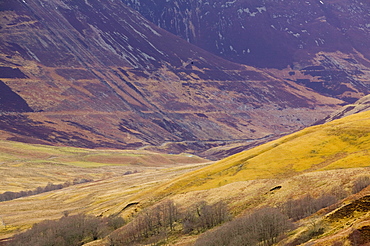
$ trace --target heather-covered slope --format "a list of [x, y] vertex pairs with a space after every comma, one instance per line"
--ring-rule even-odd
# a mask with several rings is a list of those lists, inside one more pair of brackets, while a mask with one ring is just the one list
[[1, 101], [0, 129], [2, 138], [26, 142], [91, 147], [132, 148], [148, 147], [174, 153], [189, 151], [198, 153], [212, 147], [240, 141], [262, 139], [292, 131], [311, 124], [339, 106], [343, 101], [317, 93], [293, 81], [279, 79], [270, 73], [250, 67], [229, 62], [207, 52], [157, 27], [118, 0], [111, 1], [83, 0], [74, 1], [60, 0], [45, 1], [39, 0], [1, 0], [0, 54], [1, 80], [9, 98], [6, 105]]

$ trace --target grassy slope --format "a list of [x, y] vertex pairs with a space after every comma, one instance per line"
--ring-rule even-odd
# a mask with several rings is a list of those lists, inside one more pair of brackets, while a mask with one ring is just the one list
[[[301, 197], [306, 194], [316, 197], [325, 194], [332, 194], [334, 190], [339, 190], [349, 194], [354, 181], [361, 176], [370, 176], [370, 111], [368, 111], [318, 126], [311, 127], [258, 147], [235, 155], [193, 172], [185, 174], [167, 183], [156, 189], [155, 196], [160, 197], [171, 195], [178, 203], [191, 205], [201, 198], [210, 202], [221, 200], [226, 201], [234, 213], [238, 213], [262, 206], [277, 206], [289, 199]], [[313, 226], [321, 225], [326, 229], [324, 234], [310, 240], [315, 245], [330, 245], [336, 242], [348, 242], [348, 238], [354, 229], [370, 226], [370, 212], [356, 212], [348, 217], [339, 220], [330, 220], [330, 210], [320, 212], [312, 217], [302, 220], [298, 229], [292, 232], [289, 237], [280, 245], [283, 245], [304, 233], [311, 230]], [[337, 204], [338, 210], [342, 210], [346, 204], [350, 204], [363, 196], [370, 195], [370, 187], [358, 194], [347, 198]], [[282, 189], [270, 193], [270, 189], [281, 184]]]
[[[67, 147], [61, 147], [27, 144], [9, 141], [0, 141], [0, 193], [7, 191], [19, 191], [44, 187], [50, 182], [56, 184], [83, 178], [93, 179], [95, 181], [37, 195], [0, 203], [0, 239], [8, 237], [18, 231], [29, 227], [34, 223], [47, 219], [57, 219], [61, 217], [64, 211], [88, 213], [106, 216], [120, 212], [129, 202], [132, 196], [162, 182], [167, 181], [179, 175], [209, 163], [204, 159], [190, 155], [170, 155], [144, 151], [106, 150], [96, 150]], [[138, 173], [125, 175], [129, 171]], [[3, 220], [7, 227], [1, 224]]]
[[190, 191], [203, 190], [220, 187], [233, 182], [260, 179], [271, 179], [289, 177], [303, 172], [320, 171], [345, 168], [364, 167], [370, 167], [370, 155], [368, 154], [370, 149], [370, 111], [368, 111], [328, 123], [324, 125], [314, 126], [249, 150], [240, 153], [219, 161], [214, 164], [190, 173], [186, 174], [167, 184], [163, 185], [160, 189], [156, 189], [159, 196], [164, 196], [167, 194], [181, 193]]
[[[324, 125], [311, 127], [274, 141], [232, 156], [208, 166], [172, 179], [157, 186], [153, 189], [145, 190], [135, 195], [131, 199], [143, 201], [147, 206], [165, 197], [169, 197], [184, 208], [193, 205], [201, 200], [205, 200], [211, 203], [222, 200], [228, 204], [234, 214], [238, 214], [261, 206], [278, 206], [289, 199], [295, 199], [308, 194], [314, 197], [332, 193], [337, 190], [350, 194], [354, 181], [359, 177], [365, 175], [370, 176], [370, 158], [368, 154], [370, 147], [370, 111], [347, 117]], [[347, 221], [328, 223], [326, 232], [320, 240], [326, 242], [324, 238], [336, 235], [342, 230], [350, 230], [352, 223], [348, 223], [344, 228], [343, 226]], [[302, 231], [310, 230], [313, 224], [327, 221], [325, 217], [320, 216], [303, 220], [301, 226], [288, 239], [296, 237]], [[362, 213], [358, 216], [363, 217], [360, 221], [370, 224], [370, 215]], [[180, 246], [189, 239], [185, 237], [177, 240]], [[277, 186], [283, 186], [280, 190], [272, 192], [269, 190]], [[338, 203], [339, 207], [355, 198], [350, 198], [342, 203]], [[363, 195], [370, 194], [369, 188]], [[352, 220], [359, 219], [356, 215]], [[192, 245], [191, 239], [187, 245]], [[348, 237], [347, 233], [342, 239]]]
[[[351, 190], [353, 182], [361, 175], [370, 175], [368, 151], [370, 147], [370, 112], [365, 112], [319, 126], [312, 127], [244, 152], [240, 153], [198, 170], [192, 171], [200, 166], [187, 166], [175, 168], [154, 168], [158, 171], [145, 170], [141, 173], [126, 176], [116, 175], [93, 183], [70, 187], [65, 190], [51, 192], [32, 197], [19, 199], [10, 202], [0, 203], [0, 211], [8, 211], [1, 216], [9, 225], [7, 231], [3, 231], [3, 236], [9, 235], [19, 228], [25, 228], [35, 222], [50, 218], [59, 218], [64, 210], [106, 215], [119, 212], [130, 202], [140, 202], [140, 207], [144, 207], [164, 197], [169, 197], [184, 208], [202, 200], [213, 202], [224, 199], [235, 214], [264, 205], [272, 206], [281, 204], [288, 199], [299, 197], [308, 193], [315, 197], [328, 193], [331, 189], [339, 187], [347, 192]], [[63, 169], [67, 167], [82, 171], [91, 171], [91, 176], [102, 170], [110, 174], [134, 167], [141, 167], [141, 165], [118, 166], [117, 158], [113, 156], [129, 152], [110, 151], [71, 150], [71, 154], [68, 148], [43, 147], [37, 151], [32, 150], [32, 156], [40, 161], [29, 160], [28, 154], [17, 153], [21, 150], [13, 149], [14, 154], [4, 153], [0, 157], [10, 159], [0, 161], [12, 165], [17, 165], [19, 158], [23, 157], [28, 160], [22, 165], [38, 166], [44, 160], [49, 158], [48, 165], [55, 165], [49, 161], [58, 163]], [[283, 187], [279, 190], [271, 193], [270, 189], [279, 185]], [[122, 215], [130, 215], [133, 210], [125, 210]], [[337, 233], [340, 228], [331, 228], [332, 234]], [[308, 220], [302, 224], [309, 227], [312, 221]], [[61, 149], [69, 154], [59, 156]], [[102, 163], [106, 156], [110, 163]], [[81, 162], [85, 165], [91, 168], [81, 168]], [[102, 167], [92, 167], [100, 162]], [[179, 238], [180, 245], [183, 239]], [[366, 194], [370, 194], [369, 189]]]
[[39, 186], [45, 186], [48, 182], [57, 183], [62, 183], [66, 181], [71, 181], [75, 178], [81, 178], [100, 179], [110, 177], [119, 176], [128, 171], [135, 171], [142, 172], [147, 169], [154, 169], [158, 167], [167, 167], [190, 163], [199, 163], [207, 161], [196, 156], [184, 155], [173, 155], [159, 154], [147, 151], [106, 150], [96, 150], [67, 147], [61, 147], [27, 144], [9, 141], [0, 141], [0, 174], [2, 178], [0, 185], [0, 192], [11, 191], [18, 191], [28, 189], [33, 189]]

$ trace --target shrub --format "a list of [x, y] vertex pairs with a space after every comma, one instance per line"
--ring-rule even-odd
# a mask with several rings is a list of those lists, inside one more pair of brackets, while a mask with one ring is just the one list
[[283, 233], [292, 228], [292, 224], [287, 216], [283, 214], [280, 210], [273, 208], [262, 208], [248, 215], [240, 217], [222, 226], [216, 230], [207, 232], [196, 241], [195, 246], [201, 246], [205, 245], [209, 246], [240, 245], [271, 245], [277, 242]]
[[345, 190], [344, 190], [342, 186], [337, 186], [333, 187], [329, 193], [333, 195], [340, 200], [346, 198], [349, 194], [350, 193]]
[[324, 225], [321, 220], [320, 222], [316, 223], [312, 223], [306, 230], [301, 233], [291, 242], [286, 245], [288, 246], [294, 246], [303, 244], [312, 239], [322, 235], [325, 231]]

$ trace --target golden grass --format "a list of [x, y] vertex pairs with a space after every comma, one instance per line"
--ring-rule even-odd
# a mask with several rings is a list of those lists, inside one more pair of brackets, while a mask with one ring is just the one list
[[[63, 216], [63, 212], [68, 210], [71, 214], [82, 213], [105, 216], [120, 213], [128, 218], [134, 211], [135, 207], [121, 211], [124, 207], [134, 200], [135, 195], [142, 192], [185, 173], [200, 167], [206, 164], [202, 163], [198, 164], [175, 165], [163, 167], [138, 167], [140, 172], [128, 175], [122, 175], [128, 167], [122, 166], [109, 166], [97, 168], [85, 168], [65, 166], [62, 165], [59, 170], [66, 172], [66, 177], [89, 175], [95, 177], [101, 174], [101, 179], [96, 181], [72, 186], [66, 188], [28, 197], [21, 198], [10, 201], [0, 203], [0, 216], [7, 225], [6, 228], [0, 228], [0, 238], [6, 238], [17, 232], [22, 231], [28, 228], [33, 224], [48, 219], [57, 219]], [[17, 182], [22, 183], [27, 178], [20, 178]], [[141, 200], [138, 200], [139, 206], [141, 206]], [[36, 175], [35, 180], [41, 179]], [[70, 172], [67, 168], [72, 168]], [[103, 177], [104, 173], [108, 177]]]
[[[9, 142], [5, 142], [1, 147], [10, 151], [4, 153], [0, 151], [0, 156], [3, 160], [0, 166], [0, 172], [7, 174], [0, 187], [12, 187], [29, 182], [28, 186], [35, 183], [47, 180], [64, 180], [73, 177], [93, 177], [99, 181], [69, 187], [65, 189], [7, 202], [0, 203], [1, 216], [10, 227], [0, 232], [0, 238], [8, 236], [18, 230], [22, 230], [37, 222], [46, 219], [57, 219], [66, 209], [72, 213], [82, 212], [106, 216], [117, 213], [129, 217], [138, 210], [166, 197], [170, 198], [184, 208], [205, 199], [210, 203], [222, 200], [228, 203], [233, 213], [238, 214], [246, 210], [262, 206], [277, 206], [288, 199], [296, 198], [308, 193], [315, 197], [328, 193], [337, 186], [348, 192], [351, 190], [353, 182], [358, 176], [370, 174], [370, 157], [368, 153], [370, 146], [370, 111], [319, 126], [314, 126], [247, 151], [237, 154], [213, 164], [200, 168], [204, 164], [182, 165], [176, 166], [176, 161], [183, 163], [199, 162], [203, 159], [189, 156], [161, 155], [145, 151], [141, 152], [108, 150], [92, 150], [43, 146], [32, 146]], [[130, 202], [139, 202], [139, 206], [121, 211]], [[133, 170], [139, 168], [139, 174], [123, 175], [126, 170]], [[279, 185], [283, 188], [273, 192], [269, 190]]]
[[[83, 178], [96, 180], [95, 181], [37, 195], [0, 203], [0, 217], [6, 223], [6, 227], [0, 228], [0, 239], [5, 238], [17, 232], [29, 228], [32, 224], [47, 219], [56, 219], [62, 216], [64, 211], [90, 213], [97, 215], [107, 215], [120, 212], [130, 201], [131, 197], [143, 191], [186, 172], [193, 170], [208, 163], [209, 161], [198, 157], [184, 154], [176, 155], [161, 154], [148, 151], [111, 150], [103, 149], [88, 149], [39, 145], [0, 140], [0, 193], [7, 191], [17, 191], [28, 190], [46, 186], [50, 182], [56, 184]], [[134, 173], [127, 175], [128, 170]]]
[[336, 169], [341, 168], [366, 167], [370, 166], [370, 157], [369, 153], [370, 147], [370, 111], [368, 111], [328, 123], [324, 125], [310, 127], [298, 132], [246, 151], [237, 154], [215, 163], [202, 169], [184, 175], [164, 185], [156, 191], [159, 196], [164, 196], [167, 194], [181, 193], [190, 191], [203, 190], [214, 188], [235, 182], [248, 180], [282, 178], [287, 177], [304, 172]]
[[96, 150], [70, 147], [61, 147], [41, 145], [20, 143], [11, 141], [0, 140], [0, 162], [44, 162], [49, 160], [56, 163], [75, 166], [94, 167], [98, 166], [99, 164], [103, 166], [108, 164], [113, 165], [132, 164], [152, 166], [162, 166], [167, 164], [205, 162], [205, 160], [196, 156], [182, 155], [175, 155], [161, 154], [148, 151], [126, 150], [110, 150], [98, 149]]
[[161, 167], [168, 167], [192, 163], [203, 163], [208, 161], [199, 157], [186, 155], [172, 155], [162, 154], [146, 151], [110, 150], [97, 149], [97, 150], [68, 147], [61, 147], [29, 144], [0, 140], [0, 174], [2, 178], [0, 185], [0, 192], [34, 189], [40, 186], [45, 186], [48, 182], [57, 183], [62, 183], [66, 181], [73, 181], [74, 178], [102, 179], [123, 175], [127, 171], [135, 172], [134, 171], [142, 172], [147, 168], [151, 169]]

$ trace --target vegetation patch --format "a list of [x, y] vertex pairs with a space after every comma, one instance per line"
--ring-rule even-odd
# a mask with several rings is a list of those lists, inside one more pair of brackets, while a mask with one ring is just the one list
[[92, 216], [80, 214], [70, 216], [66, 215], [57, 221], [47, 220], [34, 225], [32, 228], [25, 232], [17, 235], [10, 241], [9, 246], [22, 246], [26, 245], [33, 246], [47, 246], [51, 245], [66, 246], [79, 246], [84, 244], [104, 237], [108, 235], [108, 233], [118, 228], [124, 224], [124, 220], [119, 217], [103, 218], [99, 218]]
[[38, 187], [34, 190], [30, 190], [17, 192], [12, 192], [8, 191], [1, 194], [0, 195], [0, 202], [13, 200], [14, 199], [35, 195], [51, 191], [65, 188], [70, 186], [84, 183], [94, 181], [90, 179], [76, 179], [71, 182], [68, 181], [62, 184], [55, 184], [49, 183], [44, 187]]
[[241, 245], [251, 246], [256, 245], [272, 245], [277, 242], [284, 233], [293, 228], [293, 224], [289, 220], [289, 218], [277, 209], [268, 207], [260, 209], [249, 214], [236, 219], [222, 226], [216, 230], [207, 232], [198, 239], [195, 244], [197, 246], [201, 246], [208, 245], [212, 246]]
[[216, 226], [230, 219], [230, 215], [226, 205], [222, 202], [208, 205], [204, 200], [189, 208], [184, 212], [180, 212], [178, 206], [171, 200], [165, 200], [154, 206], [144, 210], [129, 223], [113, 233], [109, 237], [109, 246], [138, 245], [143, 245], [151, 244], [155, 245], [168, 244], [172, 235], [191, 234], [198, 234]]
[[360, 228], [353, 231], [349, 236], [349, 240], [351, 241], [352, 245], [364, 245], [370, 243], [370, 226], [364, 226]]
[[370, 210], [370, 195], [368, 195], [354, 201], [349, 204], [345, 205], [337, 210], [331, 214], [327, 217], [331, 220], [338, 220], [346, 218], [350, 218], [353, 217], [355, 212], [364, 213], [369, 212]]

